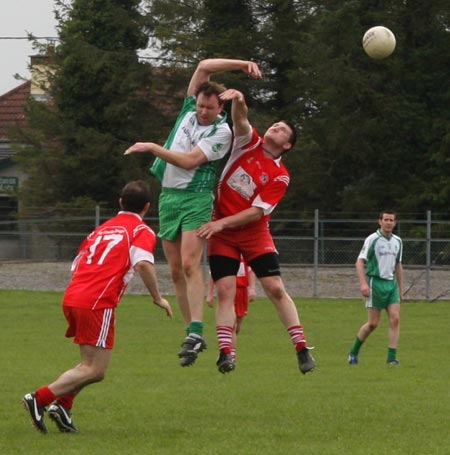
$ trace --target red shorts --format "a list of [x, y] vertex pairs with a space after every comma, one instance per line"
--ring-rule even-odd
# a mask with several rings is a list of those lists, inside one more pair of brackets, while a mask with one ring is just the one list
[[240, 260], [241, 254], [248, 263], [257, 257], [269, 253], [277, 253], [277, 251], [268, 227], [264, 224], [249, 228], [235, 229], [227, 229], [213, 235], [208, 242], [208, 253], [211, 257], [215, 255], [222, 256], [226, 256]]
[[108, 308], [96, 310], [85, 309], [83, 308], [63, 306], [63, 311], [69, 325], [65, 335], [67, 337], [74, 337], [74, 343], [82, 345], [84, 344], [101, 347], [107, 349], [112, 349], [114, 344], [115, 324], [115, 313], [114, 309]]
[[248, 296], [248, 291], [247, 287], [237, 287], [236, 290], [234, 305], [235, 309], [236, 317], [243, 317], [247, 315], [248, 311], [248, 305], [249, 301]]

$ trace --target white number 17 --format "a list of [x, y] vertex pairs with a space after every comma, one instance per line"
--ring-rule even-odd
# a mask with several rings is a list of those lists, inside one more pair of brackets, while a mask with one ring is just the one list
[[108, 243], [101, 256], [97, 263], [98, 265], [102, 265], [106, 257], [111, 250], [115, 246], [121, 242], [123, 238], [123, 234], [108, 234], [106, 235], [99, 235], [95, 240], [93, 245], [91, 245], [89, 249], [90, 253], [86, 259], [87, 264], [92, 264], [92, 260], [98, 246], [102, 241], [107, 241]]

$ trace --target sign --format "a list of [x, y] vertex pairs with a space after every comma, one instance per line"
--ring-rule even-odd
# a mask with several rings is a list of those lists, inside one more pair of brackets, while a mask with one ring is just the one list
[[19, 179], [18, 177], [14, 177], [0, 176], [0, 193], [11, 193], [17, 191], [19, 186]]

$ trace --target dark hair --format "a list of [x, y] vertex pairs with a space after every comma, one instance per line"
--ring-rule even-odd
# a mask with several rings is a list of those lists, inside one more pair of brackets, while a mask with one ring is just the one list
[[195, 92], [195, 96], [198, 97], [199, 94], [202, 93], [207, 97], [213, 96], [213, 95], [217, 97], [220, 106], [226, 102], [220, 98], [219, 95], [224, 92], [227, 88], [223, 85], [215, 82], [210, 81], [206, 81], [198, 86]]
[[382, 219], [384, 214], [394, 215], [395, 220], [397, 217], [397, 212], [391, 209], [386, 209], [381, 211], [380, 211], [379, 215], [379, 219]]
[[291, 134], [289, 138], [289, 143], [291, 144], [291, 148], [288, 150], [292, 150], [294, 147], [296, 143], [297, 139], [297, 131], [293, 123], [287, 120], [279, 120], [279, 122], [285, 123], [291, 130]]
[[127, 183], [122, 190], [120, 195], [122, 204], [121, 205], [123, 210], [132, 212], [136, 213], [140, 213], [144, 208], [147, 203], [150, 202], [150, 188], [146, 181], [141, 180], [137, 180]]

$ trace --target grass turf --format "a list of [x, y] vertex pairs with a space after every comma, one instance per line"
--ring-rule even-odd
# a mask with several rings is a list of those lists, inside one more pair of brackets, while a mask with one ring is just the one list
[[52, 380], [79, 361], [78, 347], [64, 337], [65, 323], [60, 307], [61, 292], [0, 291], [1, 398], [0, 417], [0, 454], [114, 455], [133, 454], [234, 455], [347, 454], [382, 455], [448, 454], [447, 417], [450, 403], [448, 345], [450, 302], [407, 302], [401, 308], [400, 366], [386, 365], [387, 325], [386, 317], [362, 348], [359, 366], [349, 366], [346, 361], [348, 349], [367, 314], [360, 300], [296, 299], [310, 344], [316, 346], [317, 370], [304, 376], [299, 372], [293, 347], [271, 304], [263, 298], [253, 302], [239, 337], [237, 369], [226, 376], [218, 373], [215, 364], [217, 353], [214, 329], [214, 312], [205, 306], [206, 336], [210, 346], [191, 368], [180, 368], [176, 354], [183, 337], [182, 318], [174, 305], [176, 316], [172, 322], [144, 296], [126, 295], [117, 312], [116, 345], [105, 382], [86, 387], [74, 403], [74, 419], [81, 431], [76, 434], [60, 434], [48, 419], [49, 434], [41, 435], [34, 430], [20, 402], [22, 395]]

